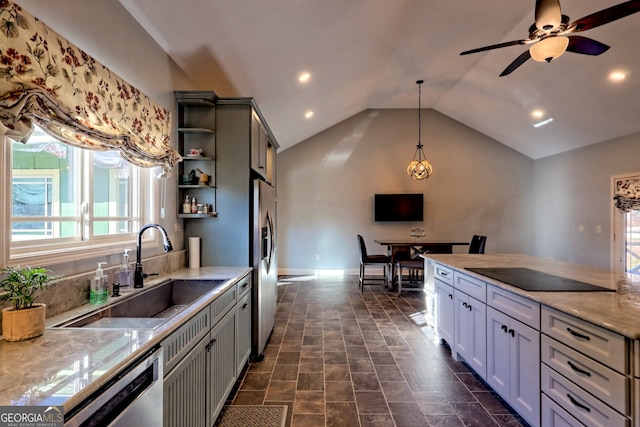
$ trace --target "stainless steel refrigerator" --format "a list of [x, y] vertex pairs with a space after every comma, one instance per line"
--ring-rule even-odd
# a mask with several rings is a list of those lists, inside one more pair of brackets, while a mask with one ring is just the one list
[[254, 358], [261, 359], [268, 339], [274, 328], [277, 299], [277, 251], [276, 228], [276, 201], [275, 188], [262, 180], [256, 179], [253, 183], [253, 269], [253, 352]]

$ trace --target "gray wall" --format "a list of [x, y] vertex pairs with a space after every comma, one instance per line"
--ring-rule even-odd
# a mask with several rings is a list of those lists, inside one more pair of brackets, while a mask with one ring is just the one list
[[[640, 171], [640, 134], [635, 134], [538, 160], [534, 163], [535, 191], [535, 255], [551, 257], [565, 261], [605, 268], [610, 268], [611, 252], [612, 185], [611, 176]], [[583, 225], [583, 232], [579, 231], [579, 225]], [[601, 226], [601, 233], [597, 232], [597, 226]]]
[[[316, 269], [342, 269], [351, 272], [357, 271], [359, 260], [355, 234], [362, 234], [370, 252], [381, 252], [384, 248], [374, 243], [375, 238], [407, 238], [412, 227], [422, 227], [426, 232], [426, 238], [470, 240], [473, 234], [488, 235], [487, 252], [509, 252], [532, 253], [533, 227], [533, 160], [431, 109], [423, 111], [423, 141], [427, 158], [434, 167], [434, 174], [427, 181], [411, 181], [405, 170], [414, 153], [417, 140], [417, 123], [416, 110], [366, 110], [305, 141], [279, 153], [277, 171], [278, 193], [278, 240], [280, 273], [309, 272]], [[375, 193], [406, 193], [424, 193], [425, 203], [425, 219], [423, 223], [376, 223], [373, 219], [373, 197]]]

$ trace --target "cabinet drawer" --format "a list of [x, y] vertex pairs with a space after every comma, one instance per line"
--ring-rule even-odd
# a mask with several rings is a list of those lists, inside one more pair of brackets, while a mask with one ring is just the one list
[[198, 313], [186, 323], [181, 326], [161, 343], [163, 350], [164, 372], [165, 376], [188, 354], [203, 337], [207, 335], [211, 327], [209, 308], [205, 308]]
[[487, 304], [498, 310], [536, 330], [540, 330], [540, 304], [518, 295], [492, 285], [487, 285]]
[[469, 295], [482, 302], [486, 302], [486, 283], [482, 281], [477, 279], [455, 271], [454, 274], [454, 288], [459, 290]]
[[541, 350], [541, 360], [550, 367], [598, 398], [624, 414], [629, 414], [629, 387], [630, 379], [571, 349], [563, 344], [543, 335]]
[[541, 416], [541, 425], [547, 427], [584, 427], [584, 425], [578, 421], [561, 407], [543, 393], [541, 401], [542, 405]]
[[[541, 380], [542, 390], [545, 395], [552, 399], [561, 407], [581, 422], [588, 426], [615, 427], [624, 427], [628, 426], [630, 420], [605, 404], [592, 396], [551, 369], [547, 365], [542, 365], [541, 374]], [[543, 426], [544, 420], [545, 407], [543, 398]]]
[[453, 271], [451, 268], [435, 263], [434, 266], [434, 277], [439, 280], [449, 285], [453, 286], [453, 278], [454, 276]]
[[251, 274], [248, 274], [248, 275], [244, 277], [237, 282], [236, 287], [237, 300], [239, 301], [245, 294], [251, 290], [251, 285], [252, 281], [251, 278]]
[[546, 306], [542, 306], [541, 313], [541, 331], [545, 334], [552, 337], [574, 349], [579, 351], [624, 374], [629, 374], [629, 352], [626, 340], [623, 336]]
[[211, 320], [211, 325], [214, 326], [224, 315], [232, 306], [236, 304], [237, 287], [233, 286], [217, 298], [210, 304]]

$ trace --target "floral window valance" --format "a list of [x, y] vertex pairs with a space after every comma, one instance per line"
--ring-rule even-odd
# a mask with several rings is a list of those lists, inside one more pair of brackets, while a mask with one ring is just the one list
[[615, 191], [614, 198], [616, 207], [623, 212], [629, 212], [633, 210], [640, 210], [640, 178], [630, 178], [628, 179], [620, 179], [615, 182]]
[[7, 0], [0, 0], [0, 133], [20, 142], [26, 142], [36, 123], [53, 136], [68, 144], [91, 150], [119, 150], [122, 157], [134, 164], [144, 167], [163, 166], [166, 170], [175, 165], [182, 157], [170, 147], [171, 116], [168, 110], [158, 105], [93, 58], [75, 46], [17, 5]]

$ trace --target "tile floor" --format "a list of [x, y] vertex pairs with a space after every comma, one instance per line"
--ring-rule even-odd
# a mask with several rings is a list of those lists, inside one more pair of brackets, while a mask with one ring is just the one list
[[358, 291], [357, 276], [318, 279], [299, 277], [281, 278], [275, 328], [265, 351], [266, 356], [262, 362], [251, 365], [232, 403], [246, 405], [286, 404], [288, 408], [287, 426], [363, 426], [397, 427], [442, 426], [527, 426], [524, 422], [516, 415], [463, 364], [453, 360], [448, 347], [434, 339], [433, 329], [424, 323], [425, 300], [422, 293], [405, 293], [400, 297], [379, 286], [368, 286], [362, 294]]

